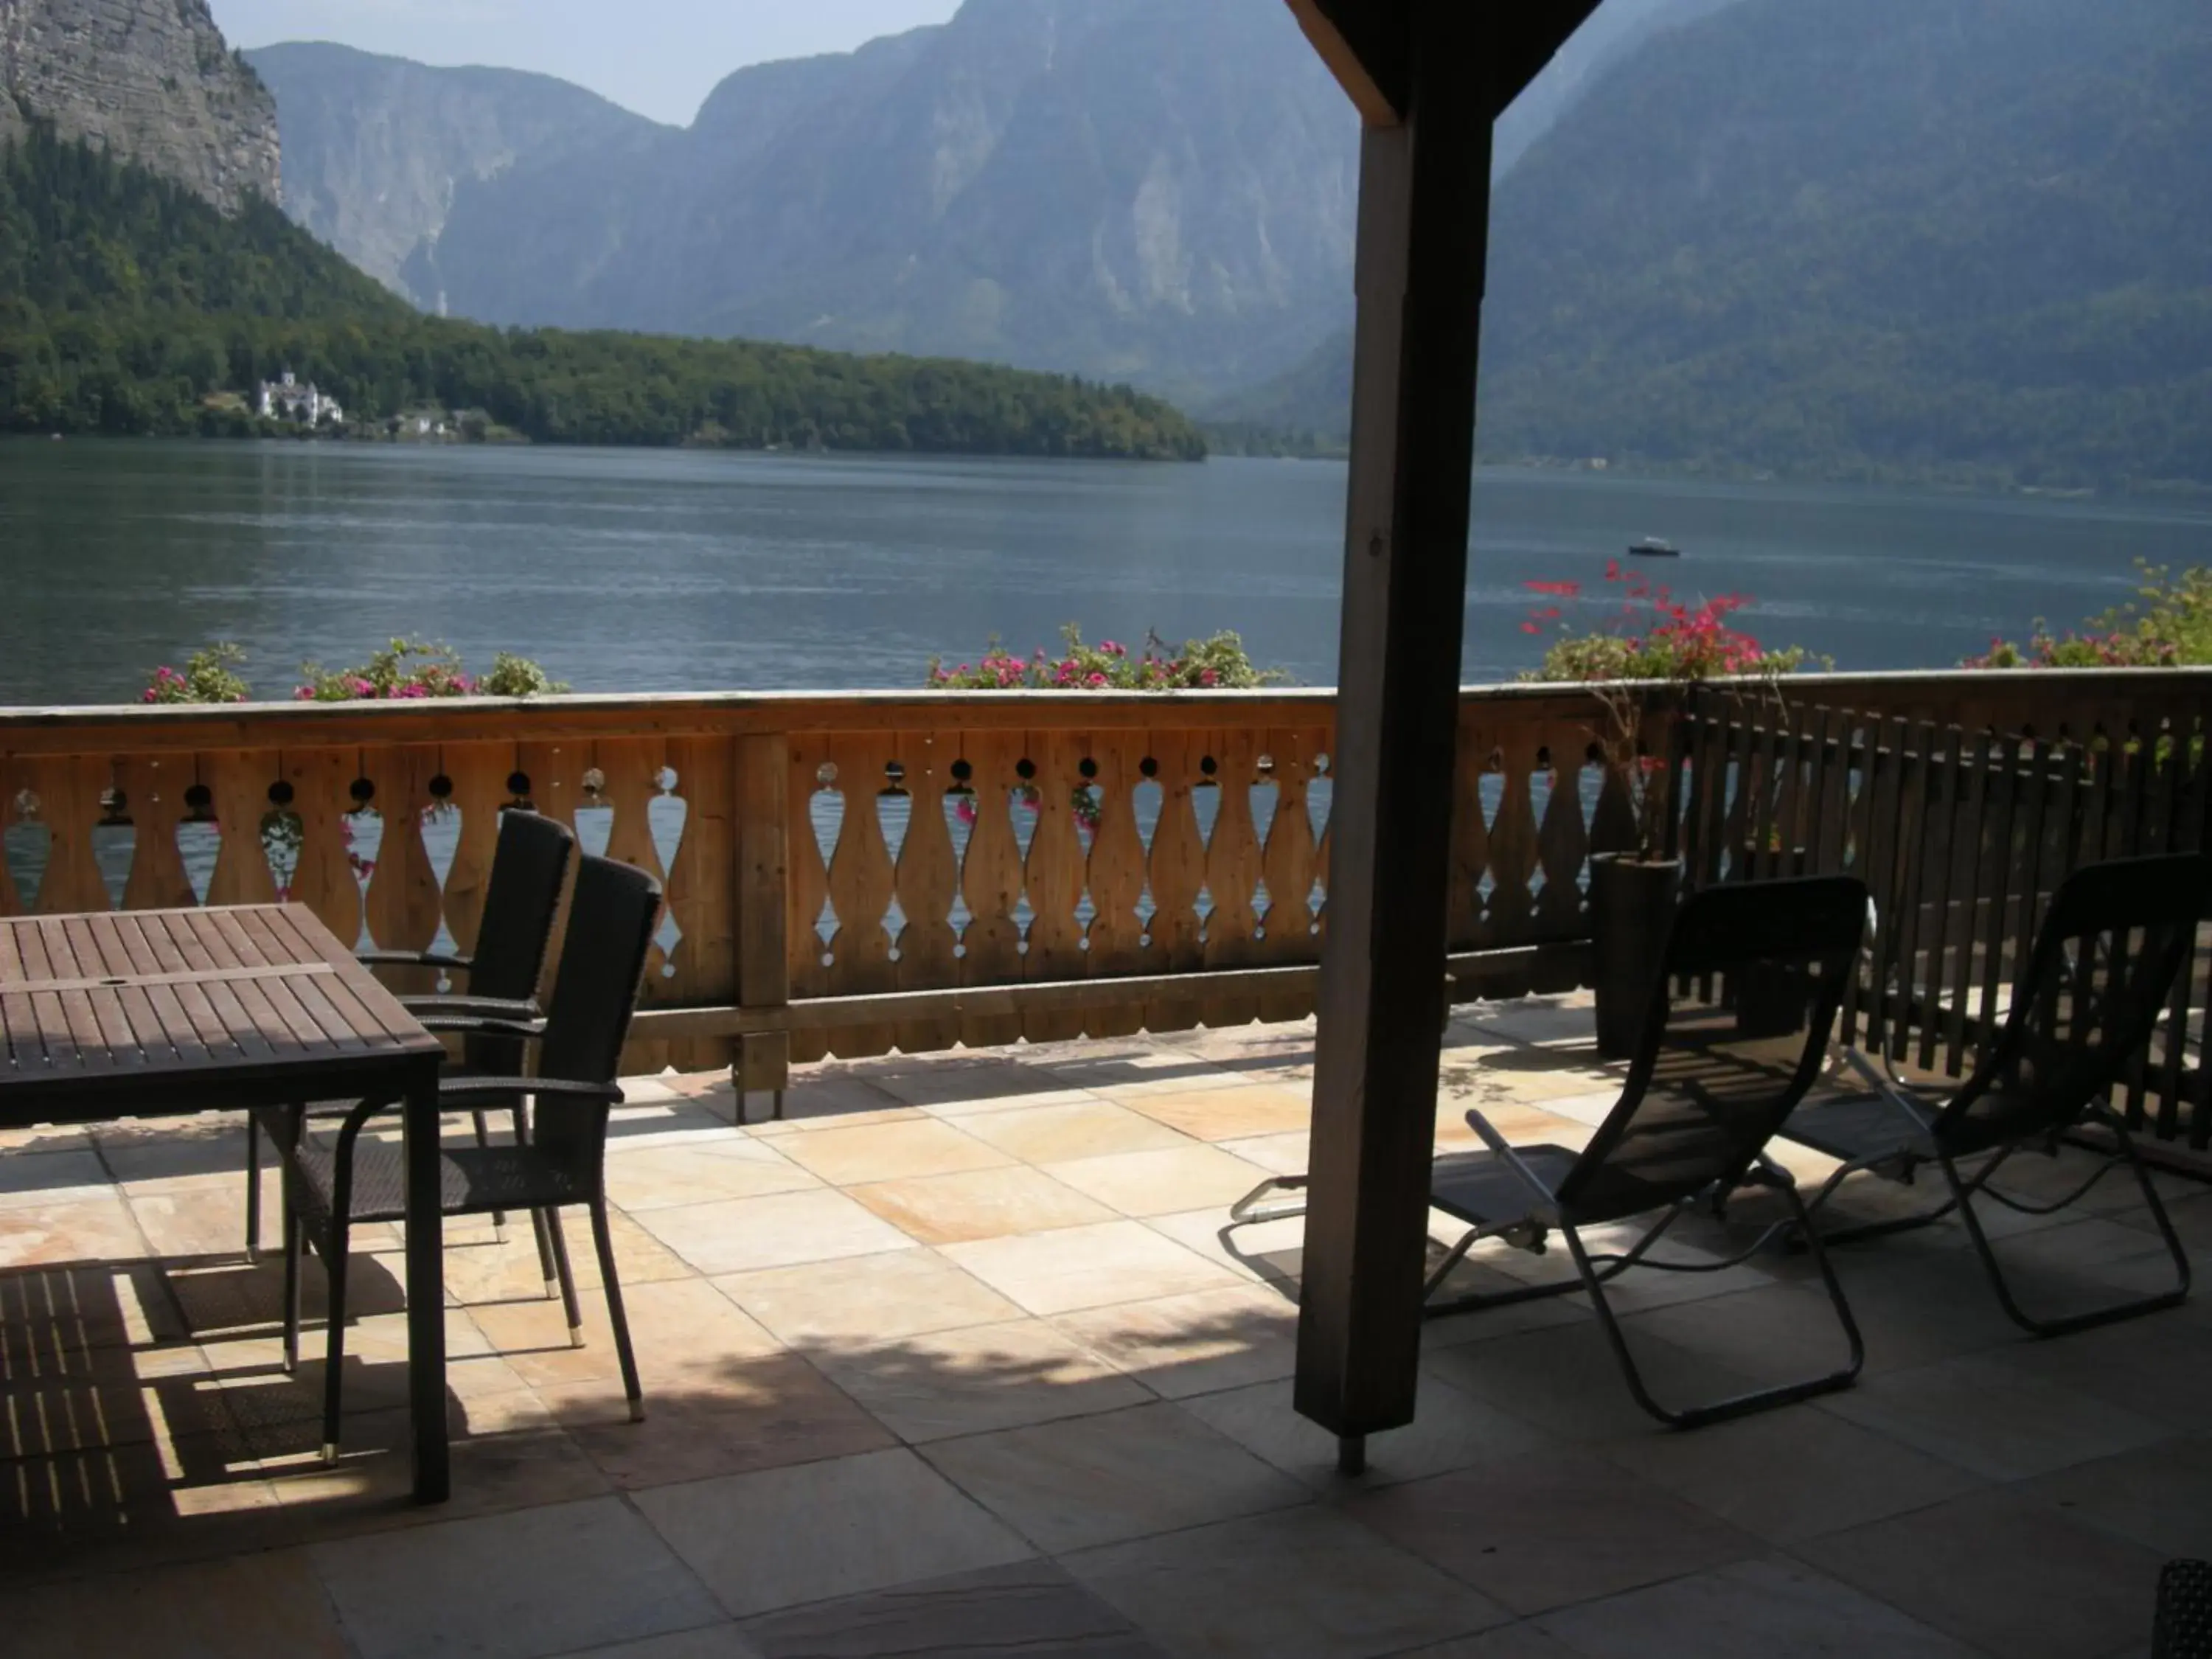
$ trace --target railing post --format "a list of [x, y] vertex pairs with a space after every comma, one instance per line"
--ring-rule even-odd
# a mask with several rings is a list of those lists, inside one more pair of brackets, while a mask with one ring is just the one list
[[[782, 1009], [789, 1004], [787, 850], [787, 780], [790, 763], [787, 735], [743, 736], [737, 740], [734, 814], [737, 1004], [745, 1011]], [[789, 1067], [789, 1034], [749, 1034], [739, 1038], [733, 1076], [738, 1121], [744, 1121], [748, 1094], [766, 1090], [774, 1096], [774, 1115], [781, 1117]]]

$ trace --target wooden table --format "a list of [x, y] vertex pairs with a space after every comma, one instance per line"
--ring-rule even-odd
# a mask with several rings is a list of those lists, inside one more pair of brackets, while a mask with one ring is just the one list
[[86, 1122], [332, 1099], [376, 1099], [402, 1103], [407, 1177], [406, 1276], [416, 1497], [422, 1502], [442, 1502], [450, 1492], [446, 1419], [438, 1081], [443, 1048], [311, 912], [297, 904], [0, 919], [0, 1127]]

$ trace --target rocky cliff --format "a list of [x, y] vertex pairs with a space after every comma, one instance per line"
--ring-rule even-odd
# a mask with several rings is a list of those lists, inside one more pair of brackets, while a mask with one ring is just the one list
[[373, 276], [430, 309], [442, 300], [434, 273], [418, 284], [407, 279], [411, 260], [419, 270], [445, 227], [459, 187], [496, 177], [526, 157], [532, 165], [563, 169], [608, 156], [629, 156], [672, 131], [569, 83], [541, 76], [486, 68], [435, 69], [322, 42], [275, 46], [246, 55], [276, 97], [286, 161], [283, 205], [292, 216]]
[[204, 0], [0, 0], [0, 139], [20, 129], [26, 117], [50, 122], [62, 137], [82, 139], [180, 182], [227, 212], [235, 212], [251, 193], [279, 198], [279, 141], [275, 100], [255, 73], [230, 52]]

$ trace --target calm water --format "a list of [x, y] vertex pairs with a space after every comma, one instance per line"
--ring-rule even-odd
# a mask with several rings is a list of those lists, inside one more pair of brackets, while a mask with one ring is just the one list
[[[1334, 682], [1344, 471], [1334, 465], [1225, 460], [1191, 466], [944, 459], [834, 459], [647, 452], [0, 441], [0, 704], [116, 700], [133, 696], [150, 667], [216, 637], [246, 645], [261, 690], [282, 696], [302, 657], [349, 662], [397, 633], [443, 637], [481, 666], [500, 648], [534, 656], [581, 690], [634, 690], [913, 685], [932, 653], [972, 659], [993, 633], [1026, 650], [1078, 619], [1093, 640], [1241, 629], [1257, 656], [1315, 685]], [[1688, 556], [1662, 570], [1686, 594], [1743, 592], [1757, 599], [1746, 626], [1769, 643], [1801, 642], [1853, 669], [1942, 666], [2042, 615], [2068, 623], [2128, 596], [2132, 558], [2212, 564], [2212, 512], [1811, 488], [1711, 485], [1492, 471], [1480, 477], [1465, 662], [1469, 680], [1505, 679], [1533, 661], [1539, 642], [1521, 633], [1528, 579], [1597, 579], [1605, 560], [1646, 533], [1672, 538]]]

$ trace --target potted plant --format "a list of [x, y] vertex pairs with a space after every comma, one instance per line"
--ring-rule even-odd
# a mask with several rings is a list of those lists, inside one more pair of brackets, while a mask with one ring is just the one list
[[1681, 890], [1682, 860], [1667, 850], [1668, 805], [1671, 791], [1671, 770], [1662, 757], [1648, 753], [1643, 740], [1643, 709], [1638, 699], [1618, 687], [1592, 688], [1605, 713], [1595, 738], [1607, 770], [1625, 781], [1634, 839], [1627, 848], [1592, 854], [1589, 896], [1593, 938], [1593, 966], [1597, 1048], [1602, 1058], [1625, 1059], [1634, 1052]]
[[[1540, 666], [1522, 678], [1536, 681], [1588, 684], [1604, 712], [1592, 735], [1603, 764], [1626, 790], [1631, 832], [1627, 846], [1592, 855], [1589, 889], [1598, 1049], [1604, 1058], [1624, 1059], [1634, 1052], [1683, 884], [1682, 862], [1668, 850], [1675, 773], [1664, 757], [1650, 753], [1644, 735], [1644, 710], [1654, 704], [1679, 706], [1692, 684], [1724, 679], [1766, 688], [1808, 661], [1803, 649], [1764, 651], [1756, 640], [1727, 625], [1729, 617], [1749, 603], [1742, 595], [1723, 594], [1692, 606], [1613, 561], [1604, 573], [1626, 599], [1607, 625], [1583, 633], [1565, 624], [1560, 602], [1531, 612], [1522, 631], [1536, 635], [1559, 625]], [[1581, 584], [1571, 581], [1530, 581], [1525, 586], [1559, 602], [1580, 599]]]

